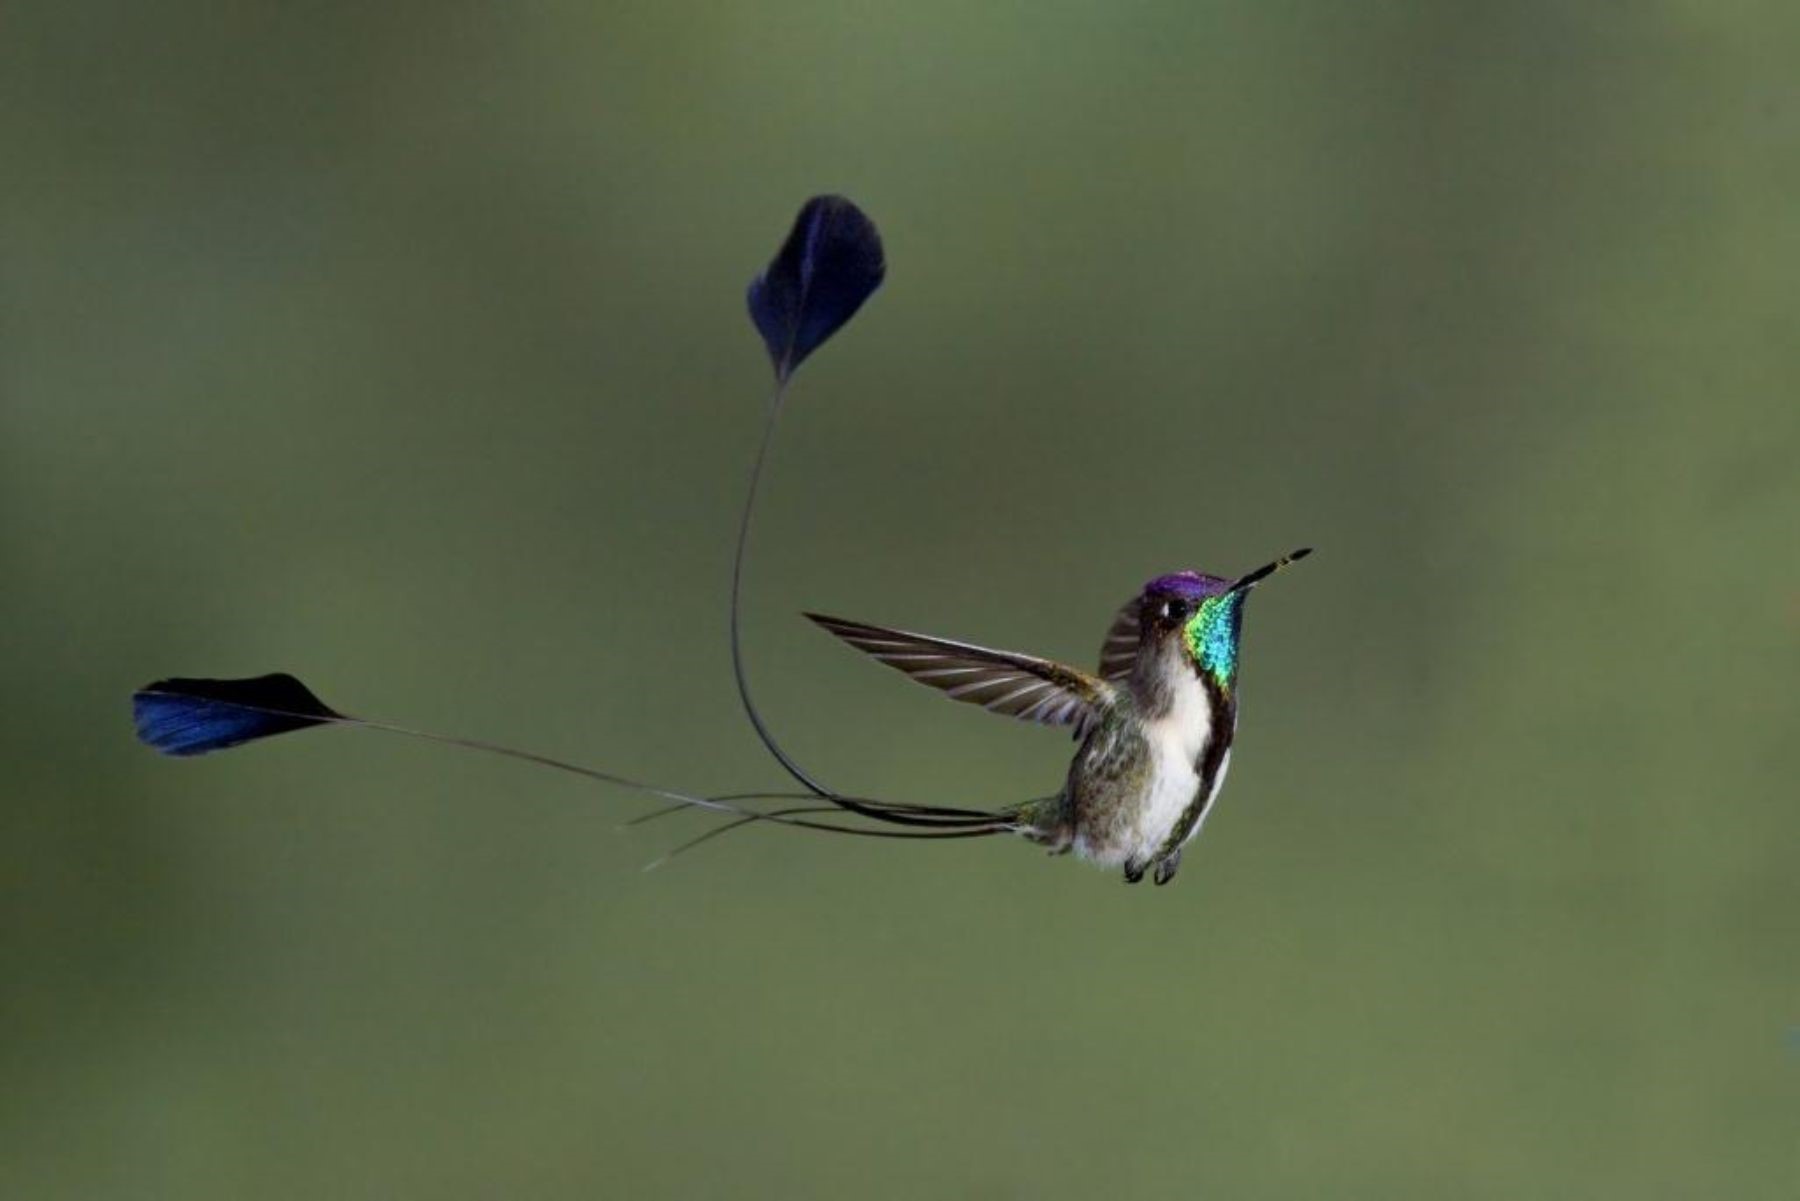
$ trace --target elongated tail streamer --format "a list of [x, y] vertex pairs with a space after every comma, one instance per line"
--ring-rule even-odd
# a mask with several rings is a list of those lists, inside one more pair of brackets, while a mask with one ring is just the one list
[[[663, 813], [694, 807], [729, 815], [735, 820], [676, 849], [671, 855], [742, 825], [759, 822], [861, 836], [903, 838], [963, 838], [1015, 830], [1012, 813], [856, 798], [826, 788], [796, 763], [773, 736], [752, 699], [743, 659], [740, 631], [741, 592], [756, 501], [788, 386], [795, 370], [849, 321], [885, 279], [885, 256], [873, 222], [847, 198], [822, 194], [805, 203], [773, 261], [748, 287], [748, 311], [768, 353], [775, 381], [740, 520], [730, 591], [730, 643], [734, 675], [742, 706], [759, 739], [784, 769], [808, 791], [804, 793], [737, 793], [725, 798], [704, 797], [533, 753], [476, 740], [439, 735], [351, 716], [330, 708], [295, 677], [280, 673], [245, 679], [170, 678], [148, 686], [133, 696], [138, 737], [166, 755], [193, 756], [327, 724], [382, 730], [503, 756], [662, 797], [674, 803]], [[881, 829], [817, 820], [835, 811], [906, 829]], [[823, 801], [764, 812], [745, 807], [748, 801]]]
[[[330, 708], [294, 676], [278, 673], [245, 679], [170, 678], [149, 685], [133, 694], [134, 719], [140, 741], [176, 758], [197, 756], [308, 728], [346, 726], [418, 738], [534, 764], [671, 801], [676, 809], [699, 808], [737, 818], [729, 827], [756, 822], [868, 837], [930, 838], [968, 837], [1011, 830], [1009, 815], [989, 812], [982, 824], [971, 823], [952, 829], [895, 830], [844, 825], [812, 819], [812, 814], [837, 810], [841, 805], [767, 812], [746, 808], [745, 802], [815, 800], [810, 794], [753, 791], [710, 797], [657, 785], [529, 751], [357, 717]], [[925, 824], [904, 819], [934, 809], [851, 797], [861, 815], [892, 824]]]
[[[885, 279], [885, 255], [877, 229], [867, 215], [844, 197], [825, 195], [812, 198], [803, 205], [789, 234], [768, 267], [752, 281], [748, 291], [748, 311], [769, 355], [776, 380], [740, 518], [729, 600], [730, 647], [735, 682], [744, 711], [760, 741], [787, 773], [814, 795], [857, 812], [856, 805], [824, 785], [798, 764], [773, 735], [753, 700], [744, 662], [741, 629], [741, 595], [752, 522], [761, 480], [778, 425], [789, 379], [801, 362], [846, 323]], [[918, 818], [919, 824], [935, 824], [951, 814]]]

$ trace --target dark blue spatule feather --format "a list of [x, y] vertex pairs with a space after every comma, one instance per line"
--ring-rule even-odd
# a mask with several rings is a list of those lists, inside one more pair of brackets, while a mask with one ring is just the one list
[[875, 226], [862, 211], [844, 197], [827, 195], [812, 198], [802, 207], [791, 232], [768, 268], [751, 283], [748, 293], [749, 312], [767, 347], [778, 381], [784, 381], [814, 351], [847, 322], [883, 281], [885, 270], [883, 249]]
[[147, 745], [172, 756], [198, 755], [255, 740], [343, 719], [292, 675], [278, 673], [244, 679], [164, 679], [134, 693], [133, 708], [137, 734]]

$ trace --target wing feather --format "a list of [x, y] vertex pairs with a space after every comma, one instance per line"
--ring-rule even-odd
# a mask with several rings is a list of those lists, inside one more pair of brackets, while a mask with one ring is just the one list
[[1052, 726], [1074, 726], [1079, 737], [1103, 710], [1111, 706], [1116, 692], [1110, 682], [1055, 661], [924, 635], [809, 613], [806, 617], [859, 650], [956, 700], [979, 705], [995, 713]]
[[1099, 658], [1099, 674], [1102, 679], [1113, 684], [1122, 683], [1130, 674], [1137, 652], [1140, 639], [1140, 600], [1135, 597], [1117, 610], [1102, 646]]

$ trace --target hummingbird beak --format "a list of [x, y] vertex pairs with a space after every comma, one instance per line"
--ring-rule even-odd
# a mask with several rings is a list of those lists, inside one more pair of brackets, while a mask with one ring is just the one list
[[1248, 590], [1264, 580], [1312, 553], [1312, 547], [1304, 547], [1250, 572], [1236, 580], [1227, 591], [1227, 595]]

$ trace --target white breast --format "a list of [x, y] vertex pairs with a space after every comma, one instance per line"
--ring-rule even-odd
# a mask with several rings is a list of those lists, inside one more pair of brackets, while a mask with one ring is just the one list
[[1201, 785], [1196, 766], [1212, 734], [1212, 716], [1203, 685], [1198, 678], [1189, 673], [1175, 683], [1173, 703], [1166, 716], [1145, 724], [1145, 734], [1151, 746], [1153, 768], [1151, 784], [1140, 811], [1138, 825], [1139, 855], [1147, 855], [1160, 847], [1195, 798]]

